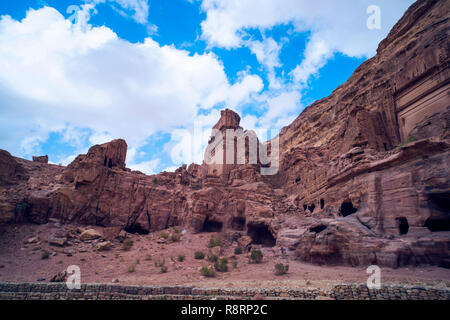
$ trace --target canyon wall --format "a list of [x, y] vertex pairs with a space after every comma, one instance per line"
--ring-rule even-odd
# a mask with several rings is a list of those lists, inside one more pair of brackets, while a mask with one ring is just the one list
[[[375, 264], [396, 267], [407, 265], [430, 264], [448, 267], [450, 263], [450, 121], [448, 16], [450, 1], [421, 0], [413, 4], [380, 45], [376, 56], [363, 63], [345, 84], [339, 87], [329, 96], [306, 108], [294, 122], [279, 133], [280, 149], [279, 171], [274, 175], [261, 175], [261, 158], [250, 164], [250, 139], [256, 139], [256, 147], [271, 150], [274, 140], [262, 145], [253, 133], [240, 128], [240, 116], [230, 110], [224, 110], [213, 132], [205, 155], [216, 155], [219, 146], [225, 147], [231, 144], [234, 162], [227, 164], [211, 164], [207, 161], [200, 165], [182, 166], [173, 173], [165, 172], [151, 177], [125, 167], [127, 143], [121, 139], [92, 147], [86, 155], [80, 155], [67, 167], [48, 164], [46, 159], [38, 158], [33, 162], [11, 156], [8, 152], [0, 150], [0, 224], [27, 222], [46, 223], [51, 217], [66, 223], [78, 223], [114, 227], [135, 233], [146, 233], [180, 225], [192, 232], [221, 232], [230, 242], [236, 241], [244, 248], [257, 247], [277, 249], [303, 261], [324, 264], [368, 265]], [[217, 137], [214, 132], [225, 132], [229, 129], [237, 130], [238, 135]], [[235, 144], [242, 140], [245, 151], [240, 156]], [[226, 161], [226, 153], [219, 156]]]

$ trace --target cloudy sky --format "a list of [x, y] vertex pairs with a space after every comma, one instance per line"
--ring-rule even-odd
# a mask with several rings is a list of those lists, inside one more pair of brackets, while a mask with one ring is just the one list
[[219, 119], [221, 109], [227, 107], [240, 112], [244, 128], [257, 130], [261, 134], [270, 130], [278, 130], [293, 121], [303, 109], [316, 100], [325, 97], [346, 80], [363, 61], [375, 55], [377, 46], [413, 1], [408, 0], [111, 0], [0, 0], [0, 147], [28, 160], [33, 155], [48, 154], [52, 163], [68, 164], [80, 153], [85, 153], [91, 145], [106, 142], [116, 138], [124, 138], [128, 144], [127, 166], [150, 174], [174, 168], [184, 163], [201, 162], [209, 128]]

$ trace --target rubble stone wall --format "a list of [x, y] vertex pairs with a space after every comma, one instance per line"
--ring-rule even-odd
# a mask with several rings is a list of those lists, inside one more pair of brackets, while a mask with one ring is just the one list
[[419, 286], [408, 286], [394, 285], [384, 286], [380, 289], [368, 289], [366, 285], [360, 284], [343, 284], [335, 286], [330, 291], [318, 288], [298, 289], [274, 288], [267, 289], [263, 288], [241, 288], [237, 289], [201, 288], [178, 286], [165, 287], [147, 286], [137, 286], [110, 284], [82, 284], [80, 289], [69, 290], [65, 283], [24, 283], [2, 282], [0, 286], [0, 300], [84, 300], [121, 300], [125, 299], [142, 300], [199, 300], [218, 299], [222, 300], [251, 299], [257, 295], [265, 296], [267, 300], [292, 299], [325, 299], [348, 300], [450, 300], [450, 290], [438, 288]]

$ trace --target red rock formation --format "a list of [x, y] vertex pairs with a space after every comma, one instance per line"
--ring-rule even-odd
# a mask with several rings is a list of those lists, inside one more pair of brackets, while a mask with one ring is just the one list
[[[280, 168], [276, 176], [261, 176], [259, 158], [255, 165], [248, 163], [249, 145], [245, 144], [245, 163], [238, 163], [237, 150], [233, 148], [235, 162], [231, 163], [182, 166], [175, 172], [149, 176], [125, 168], [127, 144], [122, 139], [92, 147], [87, 154], [78, 156], [67, 168], [14, 158], [5, 151], [0, 151], [0, 223], [28, 220], [40, 223], [56, 218], [64, 222], [72, 222], [110, 227], [116, 233], [123, 229], [129, 232], [147, 233], [178, 225], [184, 226], [192, 232], [221, 231], [229, 241], [262, 246], [277, 246], [286, 248], [299, 259], [315, 263], [362, 265], [375, 264], [394, 267], [405, 265], [430, 264], [449, 267], [450, 225], [450, 131], [448, 19], [445, 14], [450, 10], [448, 1], [421, 0], [414, 4], [380, 45], [376, 56], [362, 64], [345, 84], [336, 89], [332, 95], [313, 104], [280, 133]], [[214, 128], [222, 133], [231, 128], [247, 134], [239, 125], [240, 116], [230, 110], [224, 110]], [[219, 141], [214, 134], [208, 147], [226, 146], [236, 139], [225, 136]]]
[[47, 164], [48, 162], [48, 156], [46, 155], [44, 156], [34, 156], [32, 157], [33, 161], [34, 162], [43, 163]]

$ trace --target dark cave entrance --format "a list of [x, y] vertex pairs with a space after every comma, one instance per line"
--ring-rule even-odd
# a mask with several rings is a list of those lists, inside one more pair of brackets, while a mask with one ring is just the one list
[[437, 232], [450, 231], [450, 216], [446, 216], [448, 217], [431, 217], [427, 219], [424, 225], [426, 227], [432, 232]]
[[133, 234], [145, 235], [149, 234], [149, 231], [143, 228], [139, 225], [135, 224], [136, 225], [133, 225], [124, 229], [127, 232]]
[[112, 159], [108, 159], [105, 155], [104, 161], [104, 165], [105, 167], [107, 166], [108, 168], [112, 168], [113, 166]]
[[307, 205], [305, 203], [303, 206], [304, 211], [308, 210], [307, 209]]
[[243, 231], [245, 227], [245, 222], [247, 221], [243, 218], [242, 218], [234, 217], [231, 222], [231, 226], [233, 230]]
[[207, 217], [203, 225], [202, 232], [221, 232], [222, 230], [223, 225], [222, 222], [217, 221], [209, 220], [209, 217]]
[[357, 212], [357, 210], [353, 205], [351, 201], [346, 201], [342, 203], [340, 210], [340, 214], [344, 217], [346, 217]]
[[429, 203], [430, 207], [435, 213], [429, 218], [425, 222], [424, 226], [428, 228], [431, 232], [437, 232], [450, 231], [450, 193], [437, 193], [429, 195]]
[[307, 208], [309, 209], [311, 213], [313, 213], [316, 207], [313, 203], [312, 205]]
[[327, 229], [327, 226], [325, 225], [318, 225], [320, 226], [313, 227], [308, 230], [311, 232], [319, 233]]
[[276, 239], [275, 239], [270, 231], [267, 226], [263, 225], [248, 225], [248, 234], [251, 238], [253, 243], [262, 245], [264, 247], [272, 247], [276, 245]]
[[440, 193], [438, 194], [433, 194], [429, 195], [430, 199], [430, 206], [434, 209], [448, 215], [450, 214], [450, 193]]
[[325, 202], [324, 199], [321, 199], [320, 202], [320, 209], [324, 209]]
[[401, 218], [396, 218], [397, 223], [399, 230], [400, 235], [404, 235], [408, 234], [409, 230], [409, 224], [407, 218], [403, 217], [399, 217]]

